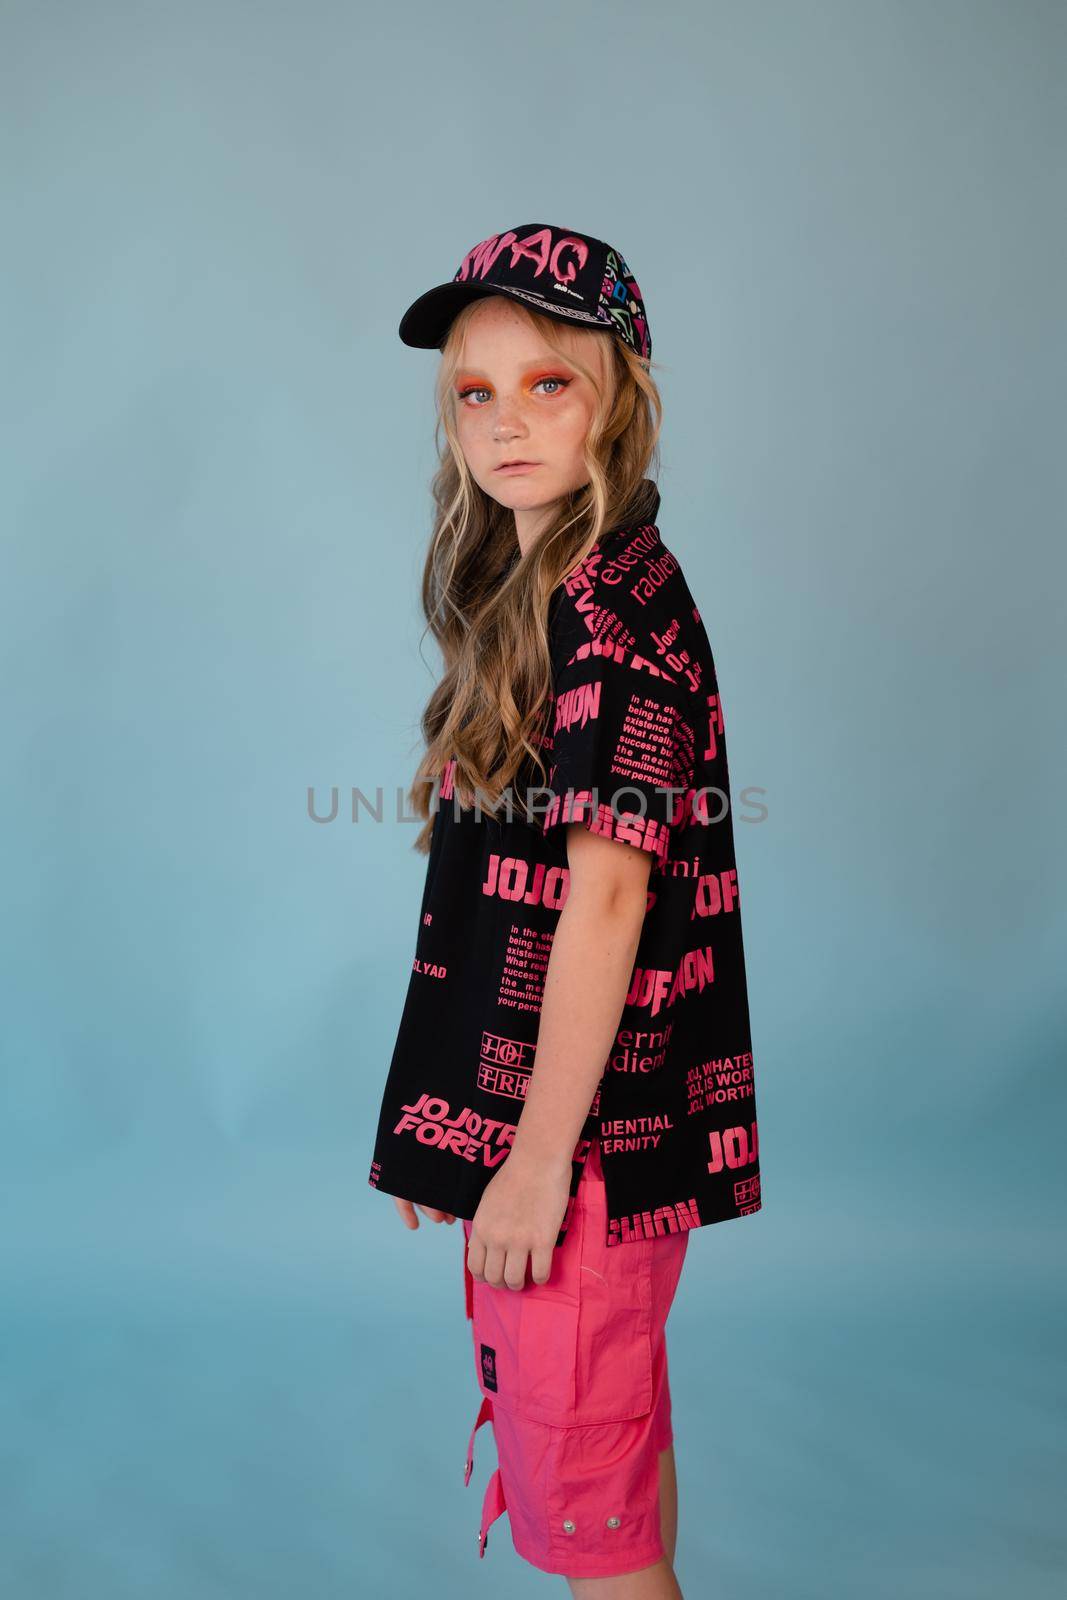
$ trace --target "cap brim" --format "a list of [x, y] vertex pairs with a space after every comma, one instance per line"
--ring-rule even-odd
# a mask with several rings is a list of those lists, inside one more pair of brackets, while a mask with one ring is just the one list
[[415, 348], [440, 348], [456, 315], [470, 302], [494, 294], [499, 294], [514, 299], [551, 318], [573, 325], [577, 323], [600, 330], [613, 331], [611, 323], [591, 313], [561, 306], [530, 292], [495, 285], [453, 282], [434, 287], [416, 299], [404, 314], [399, 325], [399, 336], [404, 343]]

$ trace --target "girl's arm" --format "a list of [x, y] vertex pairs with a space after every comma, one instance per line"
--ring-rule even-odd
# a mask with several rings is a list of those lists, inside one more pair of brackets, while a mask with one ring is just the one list
[[534, 1066], [511, 1152], [484, 1192], [472, 1223], [467, 1263], [473, 1276], [497, 1287], [523, 1288], [528, 1258], [534, 1283], [544, 1283], [550, 1275], [553, 1249], [569, 1196], [573, 1152], [604, 1069], [624, 1005], [645, 915], [652, 855], [646, 850], [590, 832], [582, 823], [573, 823], [566, 828], [569, 877], [567, 897], [556, 928], [546, 974]]

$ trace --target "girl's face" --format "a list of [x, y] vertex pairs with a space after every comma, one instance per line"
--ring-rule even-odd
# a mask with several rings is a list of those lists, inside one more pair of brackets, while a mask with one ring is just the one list
[[[520, 545], [525, 551], [557, 501], [589, 481], [582, 448], [597, 403], [592, 384], [571, 364], [556, 354], [526, 318], [501, 295], [490, 295], [477, 302], [466, 327], [465, 347], [455, 380], [455, 418], [459, 439], [469, 471], [485, 493], [514, 512]], [[591, 331], [583, 357], [605, 377], [605, 335]], [[508, 462], [523, 462], [524, 466], [508, 469]]]

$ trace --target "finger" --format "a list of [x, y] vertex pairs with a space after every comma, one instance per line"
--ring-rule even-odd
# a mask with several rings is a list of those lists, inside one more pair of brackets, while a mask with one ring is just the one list
[[537, 1246], [530, 1252], [530, 1264], [532, 1281], [537, 1284], [545, 1284], [551, 1275], [553, 1256], [553, 1246], [548, 1246]]
[[484, 1273], [486, 1250], [483, 1242], [478, 1235], [472, 1232], [468, 1241], [467, 1256], [467, 1265], [472, 1277], [481, 1282], [485, 1282]]
[[504, 1280], [507, 1287], [514, 1291], [520, 1291], [525, 1287], [528, 1252], [525, 1247], [510, 1249], [507, 1253], [504, 1271]]
[[409, 1229], [417, 1229], [419, 1225], [414, 1206], [411, 1202], [394, 1196], [394, 1202], [399, 1215]]
[[484, 1269], [484, 1281], [492, 1287], [504, 1287], [505, 1251], [499, 1246], [491, 1246], [486, 1249]]
[[441, 1210], [419, 1203], [419, 1208], [429, 1220], [438, 1223], [448, 1219], [448, 1214]]

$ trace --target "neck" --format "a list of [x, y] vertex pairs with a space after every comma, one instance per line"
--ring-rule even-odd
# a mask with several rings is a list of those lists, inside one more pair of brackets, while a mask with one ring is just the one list
[[551, 519], [555, 511], [555, 505], [525, 509], [518, 509], [513, 512], [517, 538], [521, 554], [524, 558], [528, 554]]

